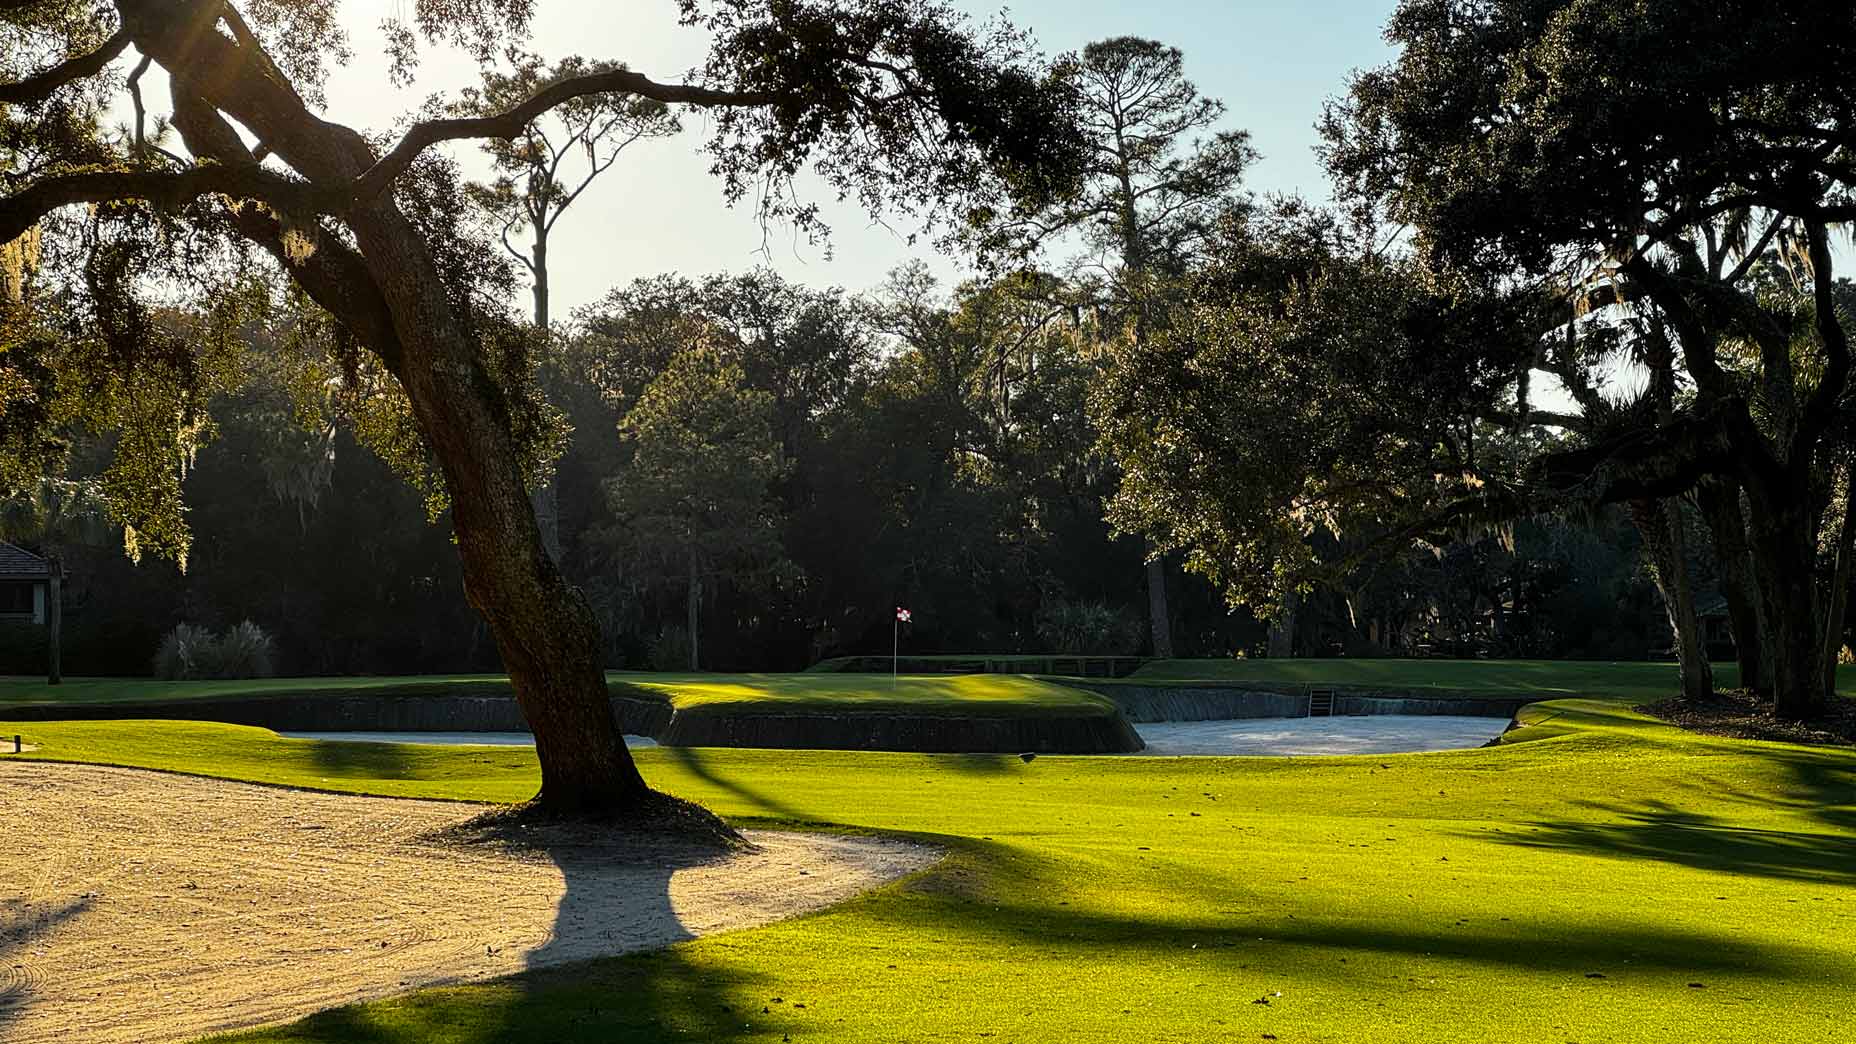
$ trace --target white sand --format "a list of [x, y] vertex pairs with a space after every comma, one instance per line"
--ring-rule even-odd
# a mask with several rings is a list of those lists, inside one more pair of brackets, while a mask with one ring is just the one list
[[537, 967], [665, 945], [704, 934], [759, 925], [819, 909], [930, 865], [940, 856], [930, 847], [895, 841], [762, 832], [748, 835], [758, 851], [721, 857], [614, 861], [615, 847], [565, 847], [547, 855], [513, 855], [476, 845], [440, 844], [427, 835], [481, 813], [484, 806], [312, 793], [136, 770], [0, 760], [0, 819], [11, 836], [0, 848], [0, 1042], [160, 1042], [305, 1015], [320, 1009], [433, 984], [477, 980]]
[[1481, 747], [1504, 732], [1508, 719], [1481, 717], [1387, 715], [1276, 719], [1256, 719], [1138, 724], [1134, 726], [1148, 746], [1141, 754], [1162, 756], [1191, 755], [1289, 756], [1400, 753]]

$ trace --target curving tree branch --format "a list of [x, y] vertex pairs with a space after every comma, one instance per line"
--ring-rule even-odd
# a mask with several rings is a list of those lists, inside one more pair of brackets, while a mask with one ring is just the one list
[[142, 199], [160, 206], [177, 207], [205, 195], [216, 194], [259, 200], [279, 210], [301, 212], [330, 211], [328, 195], [305, 183], [258, 166], [209, 165], [176, 172], [96, 170], [55, 175], [37, 180], [20, 191], [0, 199], [0, 244], [13, 241], [54, 210], [70, 205]]
[[544, 88], [519, 105], [493, 116], [448, 118], [424, 121], [411, 127], [394, 148], [357, 178], [351, 189], [352, 200], [364, 203], [377, 195], [410, 166], [424, 149], [444, 141], [480, 138], [512, 138], [549, 110], [573, 99], [594, 94], [627, 93], [669, 104], [684, 104], [707, 107], [742, 107], [772, 105], [785, 96], [768, 91], [727, 91], [691, 85], [659, 83], [635, 71], [619, 69], [561, 80]]
[[[0, 84], [0, 104], [28, 104], [44, 100], [60, 87], [77, 80], [96, 75], [125, 50], [131, 42], [131, 36], [125, 28], [119, 28], [101, 47], [89, 53], [71, 58], [15, 83]], [[8, 9], [0, 5], [0, 10]]]
[[1795, 466], [1808, 462], [1810, 449], [1831, 423], [1850, 378], [1852, 359], [1849, 339], [1837, 314], [1833, 264], [1826, 223], [1807, 217], [1805, 224], [1813, 285], [1816, 329], [1826, 355], [1824, 370], [1816, 387], [1806, 402], [1793, 437], [1789, 455]]

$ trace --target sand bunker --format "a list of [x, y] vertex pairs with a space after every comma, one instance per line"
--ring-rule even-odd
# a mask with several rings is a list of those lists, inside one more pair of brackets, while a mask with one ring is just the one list
[[433, 843], [427, 836], [479, 813], [481, 806], [311, 793], [127, 769], [0, 760], [0, 820], [11, 837], [0, 849], [0, 1041], [164, 1041], [297, 1017], [327, 1007], [440, 983], [479, 980], [536, 967], [655, 947], [713, 932], [754, 926], [813, 911], [932, 864], [936, 849], [896, 841], [760, 832], [749, 834], [759, 851], [681, 864], [613, 861], [612, 852], [573, 847], [527, 856]]
[[1140, 724], [1135, 727], [1146, 743], [1145, 755], [1286, 756], [1377, 754], [1465, 749], [1483, 746], [1503, 733], [1509, 720], [1501, 718], [1424, 715], [1388, 715], [1250, 719]]

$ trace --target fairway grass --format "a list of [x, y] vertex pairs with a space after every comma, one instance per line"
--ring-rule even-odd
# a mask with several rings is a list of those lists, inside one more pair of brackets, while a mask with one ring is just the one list
[[[1823, 1042], [1849, 1038], [1848, 996], [1856, 984], [1856, 752], [1693, 736], [1597, 699], [1532, 706], [1503, 747], [1435, 754], [1289, 759], [1090, 759], [693, 749], [638, 752], [647, 779], [746, 824], [882, 831], [933, 837], [954, 853], [939, 868], [820, 915], [644, 954], [476, 986], [421, 991], [227, 1039], [249, 1042], [596, 1042], [1205, 1041]], [[507, 748], [423, 748], [285, 740], [257, 728], [167, 722], [1, 724], [42, 747], [33, 757], [112, 762], [295, 785], [408, 796], [520, 800], [536, 786], [532, 751]]]
[[[977, 716], [1113, 716], [1114, 704], [1099, 696], [1053, 682], [1017, 675], [914, 676], [806, 674], [685, 674], [611, 672], [606, 677], [612, 693], [661, 697], [678, 709], [751, 709], [774, 713], [894, 713]], [[293, 678], [195, 681], [163, 681], [129, 678], [75, 678], [53, 688], [39, 678], [0, 677], [0, 717], [8, 705], [91, 705], [246, 698], [280, 698], [330, 694], [398, 696], [440, 695], [513, 696], [513, 691], [505, 675]]]

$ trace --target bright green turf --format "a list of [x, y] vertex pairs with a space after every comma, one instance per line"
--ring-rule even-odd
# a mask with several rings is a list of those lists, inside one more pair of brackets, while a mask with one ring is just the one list
[[[1525, 661], [1422, 659], [1226, 659], [1177, 659], [1150, 662], [1122, 681], [1128, 684], [1230, 684], [1246, 682], [1279, 685], [1316, 684], [1341, 687], [1378, 688], [1429, 694], [1469, 693], [1494, 696], [1523, 696], [1541, 699], [1590, 696], [1616, 697], [1638, 703], [1653, 702], [1670, 694], [1679, 682], [1673, 662]], [[1713, 667], [1717, 687], [1728, 688], [1738, 685], [1735, 665], [1717, 662]], [[1847, 667], [1841, 680], [1846, 688], [1856, 683], [1856, 675]]]
[[[994, 654], [982, 653], [968, 655], [946, 654], [908, 655], [900, 657], [901, 663], [968, 664], [982, 662], [998, 665], [1011, 665], [1025, 673], [1040, 673], [1054, 661], [1134, 661], [1139, 657], [1116, 655], [1032, 654]], [[820, 672], [829, 673], [843, 671], [847, 666], [877, 661], [887, 666], [890, 658], [877, 655], [855, 655], [830, 658], [816, 662], [806, 669], [807, 673]]]
[[976, 715], [1108, 715], [1114, 713], [1114, 704], [1099, 696], [1059, 684], [1018, 675], [905, 675], [895, 681], [882, 674], [798, 674], [732, 675], [620, 675], [628, 684], [667, 696], [679, 709], [731, 707], [772, 711], [888, 711]]
[[[640, 690], [665, 697], [679, 708], [754, 708], [782, 712], [902, 712], [923, 714], [998, 715], [1110, 715], [1114, 706], [1100, 696], [1058, 684], [1017, 675], [905, 675], [894, 681], [887, 675], [779, 674], [653, 674], [622, 672], [607, 675], [613, 691]], [[509, 693], [507, 678], [491, 675], [445, 677], [355, 677], [168, 682], [145, 679], [79, 678], [51, 688], [40, 678], [0, 677], [0, 704], [86, 703], [165, 701], [246, 696], [282, 696], [329, 692], [394, 694]]]
[[[1849, 1038], [1849, 991], [1856, 986], [1856, 752], [1692, 737], [1601, 701], [1564, 701], [1530, 709], [1518, 744], [1442, 754], [1290, 759], [1087, 759], [724, 750], [645, 750], [639, 758], [649, 780], [744, 822], [822, 824], [939, 835], [954, 853], [939, 869], [821, 915], [633, 957], [336, 1010], [288, 1027], [238, 1037], [253, 1042], [837, 1042], [958, 1041], [1143, 1043], [1160, 1041], [1539, 1042], [1823, 1042]], [[1, 725], [45, 745], [39, 756], [105, 761], [379, 793], [519, 799], [535, 785], [526, 749], [374, 747], [281, 740], [259, 729], [172, 723]]]

